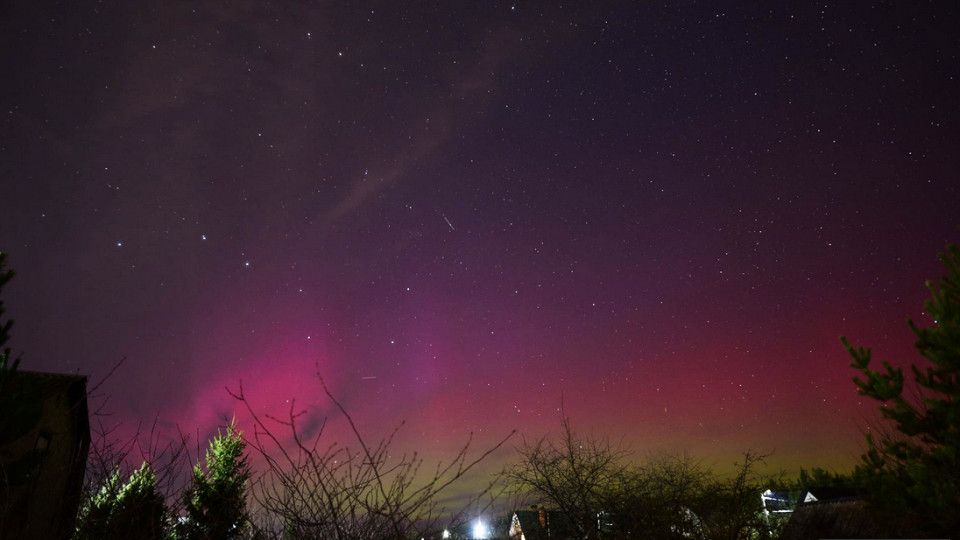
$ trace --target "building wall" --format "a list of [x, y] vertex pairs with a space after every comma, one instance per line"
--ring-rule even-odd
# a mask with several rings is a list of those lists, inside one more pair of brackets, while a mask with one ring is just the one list
[[39, 403], [23, 403], [24, 407], [40, 405], [40, 419], [28, 433], [3, 448], [3, 463], [11, 462], [36, 450], [40, 459], [29, 481], [23, 485], [11, 487], [3, 508], [2, 537], [29, 540], [67, 538], [71, 535], [78, 507], [90, 438], [86, 401], [86, 381], [85, 377], [29, 372], [18, 372], [18, 383], [34, 385], [41, 390], [35, 396]]

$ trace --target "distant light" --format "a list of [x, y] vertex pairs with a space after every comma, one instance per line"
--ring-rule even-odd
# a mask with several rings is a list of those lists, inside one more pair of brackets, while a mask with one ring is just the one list
[[473, 530], [473, 539], [487, 539], [490, 535], [487, 527], [479, 518], [474, 525]]
[[444, 529], [442, 533], [442, 538], [445, 539], [449, 539], [451, 535], [449, 530], [445, 529]]

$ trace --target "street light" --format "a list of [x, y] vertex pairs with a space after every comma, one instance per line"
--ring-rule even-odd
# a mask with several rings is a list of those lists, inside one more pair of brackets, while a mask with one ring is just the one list
[[482, 520], [478, 518], [473, 527], [473, 538], [479, 540], [486, 539], [490, 537], [489, 531], [487, 527]]

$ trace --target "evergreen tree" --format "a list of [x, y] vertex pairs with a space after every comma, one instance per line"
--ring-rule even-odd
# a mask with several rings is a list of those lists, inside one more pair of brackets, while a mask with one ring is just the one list
[[[12, 356], [10, 348], [6, 346], [14, 320], [3, 320], [5, 309], [0, 294], [0, 525], [7, 522], [11, 511], [16, 511], [22, 501], [16, 494], [16, 489], [25, 485], [38, 475], [44, 454], [40, 449], [32, 448], [26, 451], [22, 448], [13, 449], [17, 442], [32, 431], [40, 419], [42, 402], [41, 389], [36, 382], [17, 377], [20, 359]], [[11, 270], [5, 270], [6, 254], [0, 250], [0, 291], [16, 274]]]
[[926, 283], [933, 296], [924, 305], [934, 322], [932, 327], [920, 328], [910, 321], [909, 326], [917, 337], [916, 348], [926, 362], [923, 366], [911, 365], [915, 391], [904, 393], [904, 371], [884, 361], [882, 370], [870, 369], [870, 349], [852, 347], [844, 338], [840, 338], [854, 360], [850, 365], [862, 373], [854, 381], [861, 394], [879, 401], [881, 413], [897, 431], [876, 438], [867, 433], [867, 450], [855, 473], [862, 484], [864, 495], [878, 511], [881, 524], [893, 535], [926, 535], [947, 537], [960, 531], [960, 431], [960, 250], [954, 245], [948, 245], [947, 251], [940, 256], [948, 272], [937, 285]]
[[148, 463], [144, 462], [141, 467], [132, 473], [125, 484], [121, 485], [119, 469], [114, 473], [94, 496], [90, 498], [79, 514], [74, 540], [91, 540], [107, 538], [136, 538], [151, 540], [163, 538], [166, 509], [163, 497], [158, 490], [155, 473]]
[[770, 483], [772, 490], [792, 492], [791, 496], [799, 496], [803, 491], [815, 488], [837, 488], [851, 491], [856, 490], [858, 486], [852, 474], [845, 474], [818, 467], [814, 467], [809, 470], [801, 467], [797, 478], [781, 478]]
[[246, 490], [250, 475], [248, 459], [245, 453], [246, 444], [234, 421], [229, 425], [225, 434], [221, 433], [211, 441], [205, 457], [206, 470], [198, 463], [193, 470], [193, 487], [184, 494], [184, 502], [187, 513], [185, 521], [178, 526], [178, 536], [185, 539], [224, 539], [241, 537], [248, 523], [246, 508]]
[[[12, 319], [5, 322], [2, 319], [5, 309], [0, 296], [0, 388], [5, 388], [10, 378], [20, 362], [19, 357], [10, 361], [11, 353], [10, 348], [4, 346], [9, 339], [9, 333], [13, 323]], [[6, 253], [0, 251], [0, 291], [2, 291], [4, 285], [14, 277], [15, 273], [11, 270], [4, 270], [6, 262]]]

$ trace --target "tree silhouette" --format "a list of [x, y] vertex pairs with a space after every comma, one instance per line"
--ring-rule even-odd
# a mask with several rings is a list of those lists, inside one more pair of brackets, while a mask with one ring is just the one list
[[603, 514], [619, 507], [633, 489], [637, 475], [625, 461], [630, 451], [608, 439], [580, 435], [575, 432], [568, 418], [562, 415], [559, 438], [544, 437], [532, 442], [526, 441], [517, 449], [521, 459], [507, 470], [506, 477], [515, 492], [523, 493], [555, 508], [565, 517], [566, 525], [578, 538], [593, 539], [604, 537], [599, 520]]
[[[5, 308], [0, 294], [0, 536], [3, 536], [6, 524], [15, 524], [15, 515], [24, 511], [23, 487], [38, 475], [43, 457], [43, 452], [37, 448], [13, 450], [13, 446], [23, 437], [29, 434], [39, 421], [41, 414], [41, 389], [35, 381], [17, 377], [20, 358], [12, 356], [10, 348], [5, 346], [10, 337], [13, 320], [3, 320]], [[0, 251], [0, 291], [16, 274], [11, 270], [6, 270], [6, 253]]]
[[[10, 378], [20, 362], [19, 358], [14, 358], [11, 363], [11, 351], [9, 347], [4, 347], [10, 336], [10, 330], [14, 324], [12, 320], [3, 321], [3, 317], [5, 310], [1, 295], [0, 298], [0, 389], [6, 389]], [[4, 270], [6, 263], [6, 253], [0, 251], [0, 293], [5, 285], [14, 277], [15, 273], [11, 270]], [[5, 395], [4, 391], [0, 396]]]
[[628, 449], [603, 437], [579, 435], [565, 416], [561, 416], [561, 430], [558, 436], [540, 438], [533, 443], [525, 442], [518, 448], [519, 460], [507, 469], [506, 477], [515, 492], [557, 511], [550, 534], [556, 537], [568, 536], [586, 540], [645, 538], [653, 540], [751, 540], [771, 537], [773, 531], [762, 511], [760, 493], [769, 485], [771, 478], [757, 472], [767, 456], [747, 451], [731, 477], [719, 476], [688, 455], [663, 455], [639, 464], [632, 463]]
[[266, 469], [257, 479], [252, 490], [253, 502], [260, 507], [267, 522], [257, 530], [258, 535], [288, 538], [334, 538], [342, 540], [378, 539], [401, 540], [439, 537], [445, 528], [452, 529], [463, 521], [467, 506], [480, 505], [480, 499], [488, 494], [492, 485], [470, 499], [461, 511], [446, 507], [440, 499], [455, 484], [463, 481], [476, 466], [503, 445], [509, 436], [473, 459], [469, 458], [470, 440], [465, 444], [451, 461], [427, 468], [419, 454], [398, 453], [390, 448], [399, 427], [389, 437], [369, 443], [344, 407], [332, 394], [318, 372], [318, 380], [323, 391], [349, 425], [353, 436], [354, 448], [337, 442], [328, 442], [324, 435], [325, 419], [314, 436], [305, 437], [296, 423], [305, 412], [296, 412], [295, 403], [291, 402], [289, 416], [283, 420], [272, 417], [260, 418], [244, 394], [242, 383], [232, 395], [246, 407], [254, 422], [250, 447], [264, 459]]
[[871, 349], [851, 346], [845, 338], [840, 338], [853, 359], [851, 365], [863, 375], [853, 378], [860, 394], [880, 402], [880, 412], [896, 431], [876, 437], [866, 434], [867, 448], [856, 471], [864, 489], [864, 496], [878, 511], [878, 520], [892, 535], [913, 535], [950, 536], [960, 529], [960, 462], [960, 323], [960, 250], [954, 245], [947, 245], [947, 251], [939, 256], [948, 270], [937, 285], [926, 283], [933, 296], [924, 305], [934, 322], [932, 327], [920, 328], [911, 320], [908, 324], [917, 337], [916, 348], [926, 362], [923, 366], [912, 365], [913, 392], [905, 393], [903, 370], [884, 361], [882, 370], [871, 369]]

